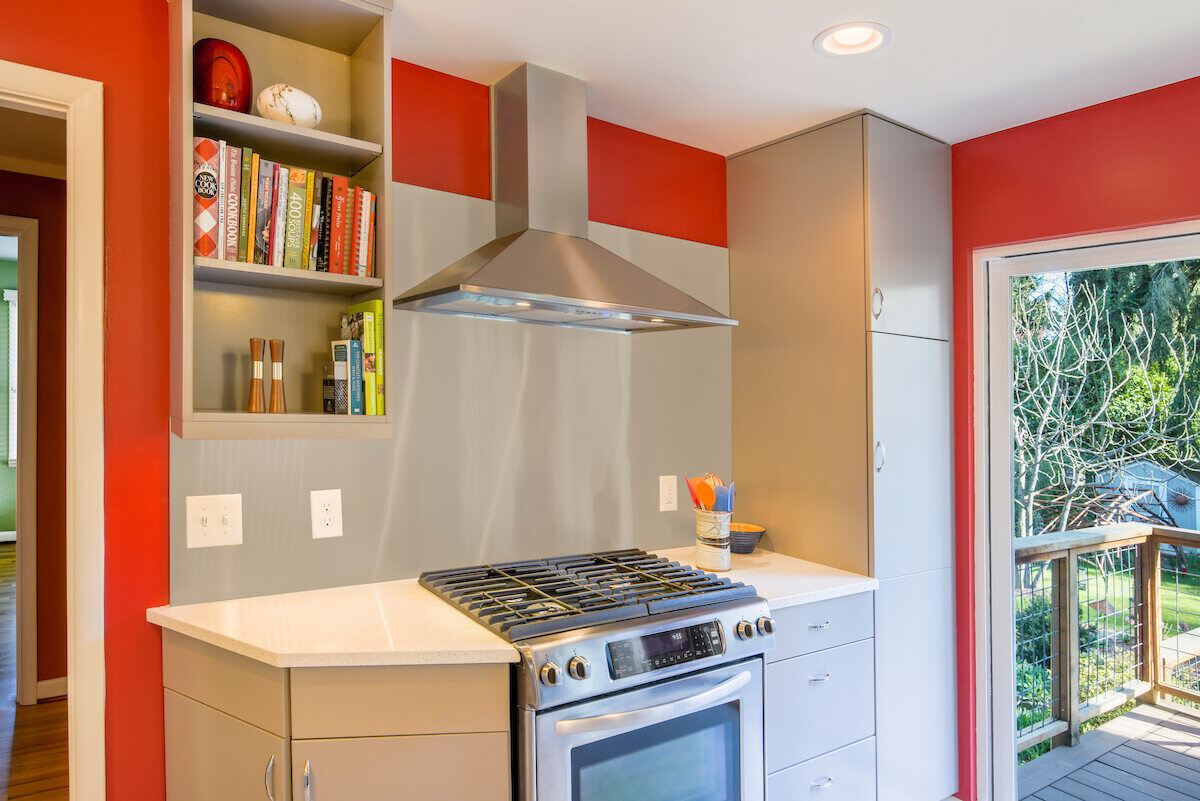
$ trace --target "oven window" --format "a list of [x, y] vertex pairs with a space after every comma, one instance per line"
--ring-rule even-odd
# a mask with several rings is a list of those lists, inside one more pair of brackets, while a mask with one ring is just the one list
[[740, 717], [738, 704], [734, 702], [573, 748], [571, 756], [572, 801], [736, 801], [740, 798]]

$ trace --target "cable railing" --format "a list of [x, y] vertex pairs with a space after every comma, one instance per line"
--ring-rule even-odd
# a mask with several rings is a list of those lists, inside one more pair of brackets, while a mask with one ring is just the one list
[[1200, 705], [1200, 532], [1138, 524], [1121, 524], [1014, 539], [1016, 574], [1014, 596], [1017, 750], [1028, 758], [1058, 745], [1076, 745], [1085, 722], [1135, 699], [1155, 702], [1162, 694], [1189, 705]]

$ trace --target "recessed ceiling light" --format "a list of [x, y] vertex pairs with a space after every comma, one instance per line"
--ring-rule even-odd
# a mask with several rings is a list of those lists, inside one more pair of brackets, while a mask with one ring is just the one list
[[892, 34], [890, 29], [880, 23], [861, 21], [840, 24], [827, 29], [818, 34], [813, 41], [814, 47], [823, 54], [842, 56], [863, 54], [883, 47], [891, 40]]
[[514, 304], [519, 307], [531, 307], [532, 304], [529, 302], [519, 301]]

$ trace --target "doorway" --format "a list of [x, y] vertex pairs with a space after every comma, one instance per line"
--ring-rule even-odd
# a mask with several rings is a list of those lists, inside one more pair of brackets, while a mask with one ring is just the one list
[[59, 390], [65, 405], [65, 551], [67, 699], [66, 703], [69, 797], [79, 801], [105, 798], [104, 507], [104, 155], [103, 88], [99, 82], [0, 60], [0, 107], [62, 120], [66, 126], [66, 210], [62, 241], [65, 246], [65, 311], [60, 322], [65, 347], [64, 378]]
[[1200, 586], [1191, 586], [1200, 565], [1195, 514], [1200, 472], [1200, 236], [1176, 228], [1077, 239], [978, 256], [976, 363], [985, 369], [976, 372], [977, 538], [986, 595], [980, 600], [986, 733], [980, 757], [983, 796], [1002, 801], [1019, 798], [1158, 797], [1180, 792], [1162, 767], [1200, 743], [1200, 719], [1189, 716], [1200, 686], [1187, 687], [1200, 663], [1200, 646], [1190, 652], [1191, 608], [1200, 608]]

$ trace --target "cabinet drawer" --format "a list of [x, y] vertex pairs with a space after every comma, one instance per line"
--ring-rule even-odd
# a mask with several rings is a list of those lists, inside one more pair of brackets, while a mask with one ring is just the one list
[[858, 642], [767, 665], [765, 671], [766, 762], [768, 773], [799, 763], [874, 734], [874, 647], [872, 639]]
[[288, 736], [287, 715], [288, 697], [285, 671], [173, 631], [163, 630], [163, 685], [167, 688], [280, 736]]
[[774, 662], [872, 637], [873, 633], [873, 596], [871, 591], [833, 599], [781, 609], [771, 612], [776, 622], [775, 647], [766, 654], [766, 662]]
[[821, 801], [872, 801], [876, 796], [875, 739], [869, 738], [770, 775], [767, 780], [767, 801], [795, 801], [812, 798]]
[[266, 798], [268, 789], [275, 798], [287, 799], [289, 791], [289, 764], [286, 740], [166, 688], [164, 695], [166, 746], [166, 798], [170, 801], [261, 801]]
[[508, 731], [511, 711], [508, 664], [482, 665], [437, 665], [291, 669], [292, 736], [297, 739]]
[[[509, 768], [508, 736], [504, 733], [350, 738], [293, 741], [293, 801], [363, 801], [371, 799], [430, 799], [436, 801], [467, 799], [474, 801], [511, 801], [512, 789]], [[303, 792], [306, 766], [310, 772], [310, 794]]]

